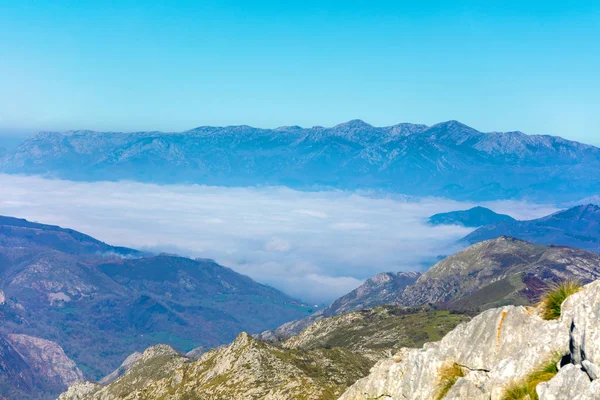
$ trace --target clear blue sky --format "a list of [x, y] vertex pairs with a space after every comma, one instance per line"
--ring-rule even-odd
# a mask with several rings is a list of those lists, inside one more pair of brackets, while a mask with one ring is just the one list
[[600, 1], [590, 1], [328, 1], [60, 1], [0, 0], [0, 130], [4, 135], [41, 130], [93, 129], [98, 130], [183, 130], [202, 125], [248, 124], [261, 127], [331, 125], [357, 117], [377, 126], [404, 122], [433, 123], [454, 118], [483, 131], [508, 130], [554, 134], [600, 145]]

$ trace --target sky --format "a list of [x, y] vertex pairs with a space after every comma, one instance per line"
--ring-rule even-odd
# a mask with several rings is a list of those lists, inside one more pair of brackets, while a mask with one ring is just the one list
[[269, 128], [283, 125], [328, 126], [356, 118], [379, 126], [407, 122], [432, 124], [453, 118], [483, 131], [521, 130], [527, 133], [546, 133], [600, 145], [600, 1], [425, 1], [329, 1], [325, 0], [255, 1], [132, 1], [0, 0], [0, 136], [13, 137], [40, 131], [82, 129], [125, 131], [153, 130], [180, 131], [203, 125], [249, 125]]
[[[0, 214], [71, 228], [112, 244], [159, 252], [164, 251], [192, 257], [210, 258], [258, 281], [275, 287], [301, 300], [326, 304], [359, 286], [364, 280], [381, 272], [423, 271], [435, 263], [438, 256], [449, 255], [461, 249], [454, 243], [473, 230], [454, 226], [429, 227], [425, 220], [434, 213], [468, 208], [475, 204], [433, 198], [411, 199], [400, 197], [370, 197], [361, 193], [337, 191], [301, 192], [282, 187], [260, 188], [230, 188], [193, 185], [170, 185], [162, 186], [131, 182], [105, 182], [85, 183], [0, 174]], [[482, 204], [498, 212], [509, 214], [519, 219], [537, 218], [556, 211], [555, 206], [509, 201]]]

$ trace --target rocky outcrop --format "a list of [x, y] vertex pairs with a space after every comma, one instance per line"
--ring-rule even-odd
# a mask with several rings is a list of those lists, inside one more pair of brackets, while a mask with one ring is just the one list
[[231, 345], [204, 354], [195, 362], [175, 352], [167, 346], [158, 346], [148, 349], [123, 375], [107, 386], [78, 383], [60, 396], [59, 400], [103, 400], [134, 399], [138, 400], [199, 398], [204, 399], [268, 400], [287, 399], [328, 400], [339, 396], [347, 386], [369, 371], [369, 361], [345, 349], [317, 349], [312, 351], [286, 350], [266, 344], [242, 332]]
[[544, 321], [538, 314], [538, 310], [533, 308], [509, 306], [486, 311], [469, 322], [460, 325], [438, 342], [426, 344], [422, 349], [403, 349], [392, 358], [378, 363], [367, 377], [358, 381], [341, 396], [341, 400], [362, 400], [366, 398], [423, 400], [434, 398], [440, 394], [440, 384], [445, 365], [457, 365], [463, 372], [445, 395], [444, 399], [482, 399], [501, 400], [508, 386], [525, 378], [558, 355], [562, 357], [559, 373], [546, 382], [538, 384], [536, 390], [541, 400], [575, 399], [584, 400], [600, 398], [600, 384], [597, 373], [600, 362], [600, 280], [588, 285], [578, 293], [572, 295], [563, 303], [561, 319], [554, 321]]

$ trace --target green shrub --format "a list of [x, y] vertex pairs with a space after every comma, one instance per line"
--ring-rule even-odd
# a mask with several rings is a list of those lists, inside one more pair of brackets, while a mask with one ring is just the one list
[[536, 388], [539, 383], [546, 382], [553, 378], [558, 372], [557, 364], [562, 359], [562, 355], [556, 354], [533, 372], [524, 378], [509, 385], [505, 390], [502, 400], [521, 400], [525, 399], [532, 400], [539, 400], [536, 390]]
[[450, 390], [457, 381], [460, 378], [465, 376], [464, 371], [462, 367], [456, 363], [452, 363], [442, 367], [438, 373], [439, 384], [439, 388], [435, 398], [435, 400], [441, 400]]
[[551, 320], [558, 319], [561, 314], [561, 306], [565, 299], [571, 295], [579, 291], [582, 287], [580, 282], [573, 280], [568, 280], [558, 284], [552, 285], [546, 293], [542, 296], [541, 304], [542, 306], [542, 317], [547, 320]]

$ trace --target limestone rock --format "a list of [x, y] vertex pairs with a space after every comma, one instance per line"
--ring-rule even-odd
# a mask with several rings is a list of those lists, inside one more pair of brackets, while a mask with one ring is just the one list
[[[536, 389], [540, 400], [574, 400], [572, 399], [587, 400], [598, 399], [598, 396], [593, 397], [590, 388], [591, 382], [587, 374], [578, 367], [572, 364], [563, 367], [554, 378], [547, 382], [540, 383]], [[600, 396], [600, 393], [595, 394]]]
[[507, 386], [525, 377], [558, 354], [566, 355], [569, 362], [549, 381], [538, 385], [536, 389], [541, 400], [600, 400], [600, 383], [598, 369], [600, 358], [600, 281], [595, 281], [569, 297], [562, 304], [561, 318], [556, 321], [545, 321], [540, 318], [538, 310], [522, 307], [504, 307], [486, 311], [469, 322], [460, 325], [444, 337], [440, 342], [425, 344], [422, 349], [403, 349], [395, 358], [381, 361], [371, 371], [369, 376], [360, 380], [347, 390], [340, 400], [355, 400], [372, 398], [424, 400], [434, 398], [439, 389], [441, 367], [453, 362], [462, 367], [464, 376], [459, 378], [444, 399], [483, 399], [500, 400]]
[[375, 397], [387, 395], [391, 400], [400, 399], [428, 400], [434, 398], [439, 389], [439, 371], [445, 364], [456, 363], [468, 371], [457, 390], [473, 392], [477, 389], [493, 399], [499, 399], [505, 386], [513, 380], [524, 376], [535, 367], [552, 356], [554, 352], [568, 353], [568, 329], [558, 322], [546, 322], [525, 307], [510, 306], [486, 311], [467, 323], [463, 323], [443, 338], [440, 342], [427, 344], [421, 349], [406, 350], [398, 357], [402, 360], [398, 363], [388, 360], [384, 361], [374, 367], [370, 375], [354, 384], [340, 399], [347, 400], [362, 399], [365, 395]]
[[86, 396], [98, 390], [101, 386], [97, 384], [89, 382], [77, 382], [70, 387], [67, 391], [61, 394], [58, 398], [58, 400], [82, 400], [86, 398]]
[[600, 281], [596, 281], [586, 286], [584, 290], [582, 290], [566, 299], [562, 306], [561, 321], [571, 329], [571, 356], [574, 364], [579, 364], [586, 359], [595, 364], [600, 366]]

